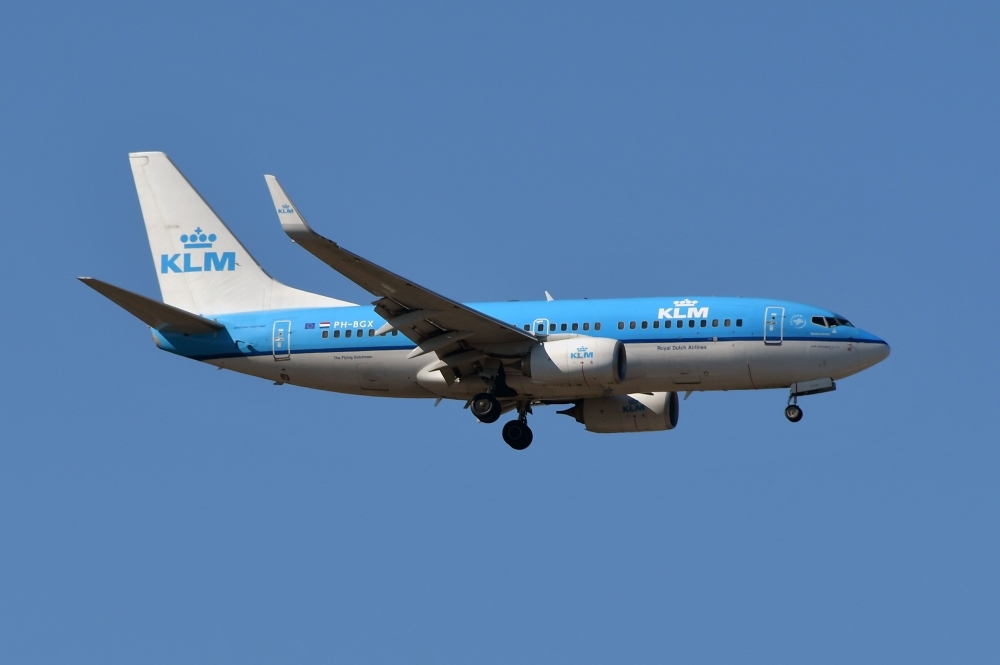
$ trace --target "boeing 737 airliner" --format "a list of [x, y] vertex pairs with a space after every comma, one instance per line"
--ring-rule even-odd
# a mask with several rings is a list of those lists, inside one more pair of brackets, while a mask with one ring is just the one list
[[130, 153], [131, 166], [162, 295], [162, 303], [92, 278], [79, 279], [147, 324], [158, 347], [172, 353], [283, 384], [361, 395], [462, 400], [480, 422], [492, 423], [511, 410], [517, 415], [503, 426], [503, 441], [520, 451], [533, 441], [526, 417], [536, 405], [559, 405], [589, 431], [606, 433], [669, 430], [678, 424], [679, 392], [789, 388], [785, 417], [795, 423], [803, 417], [797, 397], [835, 390], [837, 381], [872, 366], [889, 356], [888, 343], [833, 312], [808, 305], [774, 300], [683, 296], [604, 300], [551, 300], [460, 304], [355, 255], [313, 231], [273, 176], [265, 176], [283, 231], [298, 245], [376, 297], [372, 305], [359, 305], [288, 287], [267, 274], [168, 158], [159, 152]]

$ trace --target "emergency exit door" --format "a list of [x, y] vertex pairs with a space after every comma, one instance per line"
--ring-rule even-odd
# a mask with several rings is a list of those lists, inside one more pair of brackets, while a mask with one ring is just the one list
[[772, 345], [780, 345], [783, 340], [783, 327], [785, 307], [766, 307], [765, 315], [763, 339], [765, 344]]
[[290, 344], [291, 322], [286, 320], [284, 321], [275, 321], [273, 325], [272, 342], [272, 348], [273, 356], [275, 361], [290, 360]]

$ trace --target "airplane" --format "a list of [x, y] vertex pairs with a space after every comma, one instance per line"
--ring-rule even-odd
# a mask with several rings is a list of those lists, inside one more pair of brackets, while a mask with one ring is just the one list
[[649, 298], [556, 300], [546, 291], [544, 301], [459, 303], [377, 265], [314, 232], [273, 175], [264, 176], [283, 231], [292, 241], [375, 297], [371, 305], [360, 305], [285, 286], [265, 272], [164, 152], [135, 152], [129, 158], [163, 302], [87, 277], [78, 278], [149, 326], [155, 346], [167, 352], [275, 382], [335, 392], [384, 397], [459, 400], [482, 423], [495, 423], [504, 413], [516, 412], [502, 430], [503, 439], [513, 450], [526, 450], [534, 437], [526, 421], [534, 406], [556, 405], [592, 433], [667, 431], [677, 427], [681, 392], [775, 389], [789, 389], [784, 416], [795, 423], [804, 415], [797, 398], [836, 390], [836, 382], [881, 362], [890, 354], [889, 344], [834, 312], [805, 304], [767, 299], [680, 296]]

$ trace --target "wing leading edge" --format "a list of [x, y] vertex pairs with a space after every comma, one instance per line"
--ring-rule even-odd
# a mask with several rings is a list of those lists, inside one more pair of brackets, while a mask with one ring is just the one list
[[283, 231], [295, 242], [325, 263], [378, 298], [373, 304], [376, 312], [388, 322], [378, 331], [379, 335], [395, 328], [417, 344], [410, 357], [434, 352], [439, 361], [434, 367], [451, 379], [446, 372], [468, 365], [488, 356], [501, 357], [517, 357], [538, 340], [534, 335], [445, 297], [385, 269], [343, 248], [312, 230], [273, 175], [265, 175]]

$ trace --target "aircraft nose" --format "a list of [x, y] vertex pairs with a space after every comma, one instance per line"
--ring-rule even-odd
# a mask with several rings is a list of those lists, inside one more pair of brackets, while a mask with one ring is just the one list
[[885, 341], [875, 337], [872, 341], [861, 344], [859, 350], [863, 367], [870, 367], [886, 359], [891, 354], [890, 346]]

